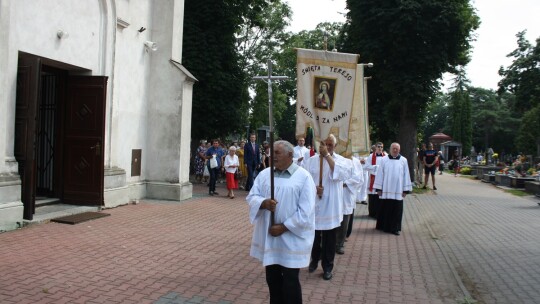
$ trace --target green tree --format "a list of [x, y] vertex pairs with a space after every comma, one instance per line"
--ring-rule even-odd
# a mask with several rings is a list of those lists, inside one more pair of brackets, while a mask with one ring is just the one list
[[438, 93], [433, 102], [428, 105], [425, 116], [421, 123], [421, 132], [419, 138], [428, 138], [432, 135], [439, 132], [450, 134], [450, 118], [449, 120], [450, 112], [450, 97], [448, 94]]
[[455, 67], [468, 64], [473, 31], [479, 27], [479, 19], [468, 0], [447, 1], [443, 0], [347, 0], [349, 10], [345, 36], [345, 51], [359, 53], [364, 62], [373, 62], [375, 66], [366, 72], [373, 76], [369, 90], [370, 98], [369, 111], [370, 123], [374, 124], [379, 137], [391, 141], [397, 140], [401, 145], [401, 152], [408, 158], [410, 171], [413, 177], [413, 163], [417, 129], [421, 118], [425, 115], [428, 104], [433, 101], [439, 89], [439, 80], [444, 72], [455, 72]]
[[519, 129], [518, 135], [516, 139], [517, 147], [523, 152], [527, 154], [532, 154], [539, 153], [538, 148], [540, 136], [540, 103], [533, 108], [525, 113], [520, 124]]
[[230, 0], [222, 1], [200, 0], [186, 0], [184, 10], [183, 64], [198, 80], [194, 87], [193, 95], [192, 124], [192, 139], [222, 137], [229, 134], [243, 131], [250, 111], [248, 87], [252, 81], [245, 64], [250, 61], [245, 57], [253, 55], [246, 49], [238, 50], [241, 29], [248, 25], [252, 27], [264, 26], [263, 17], [270, 5], [279, 0]]
[[501, 94], [508, 92], [515, 96], [509, 106], [513, 112], [518, 114], [522, 119], [515, 137], [516, 146], [523, 152], [533, 154], [538, 152], [536, 146], [540, 140], [539, 131], [540, 127], [538, 121], [538, 116], [540, 104], [540, 38], [537, 39], [535, 47], [525, 39], [526, 32], [524, 30], [516, 35], [518, 47], [507, 56], [513, 58], [512, 64], [506, 69], [501, 66], [499, 73], [503, 78], [499, 83], [498, 93]]
[[462, 150], [464, 155], [468, 154], [472, 145], [472, 132], [471, 109], [471, 103], [467, 87], [468, 80], [467, 80], [463, 69], [459, 67], [454, 83], [453, 91], [450, 93], [450, 97], [452, 118], [452, 128], [450, 133], [453, 139], [454, 140], [462, 144]]
[[522, 114], [528, 111], [540, 103], [540, 37], [536, 41], [536, 46], [533, 47], [529, 41], [525, 39], [526, 30], [516, 34], [518, 47], [506, 57], [513, 57], [513, 63], [506, 69], [500, 68], [499, 73], [503, 78], [499, 83], [498, 93], [509, 92], [515, 95], [515, 102], [512, 106], [513, 110], [517, 111]]
[[519, 116], [511, 110], [510, 106], [513, 96], [510, 94], [497, 95], [494, 91], [481, 88], [469, 87], [469, 94], [471, 102], [472, 112], [472, 116], [473, 134], [472, 138], [473, 146], [479, 151], [485, 152], [490, 147], [499, 153], [516, 153], [515, 140], [517, 132], [519, 128]]

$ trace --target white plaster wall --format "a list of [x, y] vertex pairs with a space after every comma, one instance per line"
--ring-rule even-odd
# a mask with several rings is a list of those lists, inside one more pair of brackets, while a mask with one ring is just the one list
[[[183, 76], [178, 68], [168, 60], [172, 57], [174, 12], [174, 0], [163, 0], [155, 8], [154, 15], [161, 17], [153, 22], [152, 34], [154, 38], [161, 46], [159, 50], [151, 54], [151, 76], [148, 81], [151, 88], [148, 103], [148, 150], [145, 169], [147, 173], [149, 181], [159, 181], [173, 183], [180, 183], [180, 177], [179, 171], [180, 165], [180, 122], [182, 107], [182, 79], [178, 78]], [[169, 81], [172, 79], [179, 79], [176, 81]]]
[[[152, 53], [145, 50], [144, 42], [152, 39], [151, 11], [152, 1], [129, 1], [123, 0], [117, 2], [117, 17], [131, 24], [126, 28], [117, 27], [116, 40], [114, 83], [113, 112], [111, 134], [111, 165], [125, 169], [128, 183], [146, 179], [143, 170], [141, 176], [131, 177], [131, 155], [132, 149], [142, 149], [143, 157], [147, 152], [146, 145], [147, 107], [147, 98], [149, 86], [147, 82]], [[142, 27], [147, 29], [142, 32], [137, 31]]]
[[[11, 170], [7, 167], [6, 158], [9, 154], [7, 150], [12, 145], [8, 145], [9, 131], [11, 129], [8, 124], [12, 121], [10, 114], [13, 110], [11, 105], [7, 101], [10, 94], [10, 90], [8, 87], [8, 65], [9, 36], [9, 30], [0, 31], [0, 175]], [[9, 29], [10, 17], [10, 1], [0, 1], [0, 28]]]
[[[100, 40], [102, 36], [102, 27], [99, 1], [57, 0], [18, 0], [12, 2], [12, 12], [10, 29], [12, 37], [11, 44], [14, 51], [18, 50], [56, 60], [95, 71], [100, 71], [101, 53]], [[57, 30], [63, 30], [69, 32], [69, 37], [61, 39], [57, 37]]]
[[[17, 174], [17, 164], [13, 158], [16, 81], [18, 55], [20, 51], [65, 63], [88, 70], [91, 75], [104, 75], [109, 77], [107, 92], [105, 165], [110, 168], [117, 167], [126, 171], [126, 183], [139, 187], [148, 181], [171, 183], [189, 183], [189, 141], [191, 129], [191, 99], [193, 80], [177, 65], [181, 62], [184, 0], [16, 0], [0, 0], [0, 37], [0, 174]], [[142, 176], [131, 177], [131, 149], [143, 149]], [[146, 52], [143, 43], [147, 40], [158, 42], [158, 52]], [[59, 29], [68, 32], [70, 37], [60, 39], [56, 36]], [[129, 23], [128, 27], [124, 28], [116, 24], [117, 17]], [[182, 198], [192, 195], [182, 188]], [[146, 27], [145, 31], [138, 33], [140, 27]]]

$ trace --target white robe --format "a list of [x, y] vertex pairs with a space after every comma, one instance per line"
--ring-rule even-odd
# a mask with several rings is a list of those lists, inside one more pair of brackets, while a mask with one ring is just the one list
[[308, 266], [315, 232], [315, 214], [314, 214], [316, 190], [310, 175], [305, 169], [299, 167], [290, 178], [283, 178], [275, 177], [274, 181], [275, 187], [274, 199], [278, 202], [275, 213], [275, 224], [284, 224], [290, 230], [275, 238], [269, 234], [271, 212], [265, 209], [259, 209], [263, 201], [270, 197], [270, 169], [268, 168], [259, 173], [246, 199], [250, 208], [250, 222], [255, 225], [253, 233], [250, 255], [261, 261], [263, 266], [278, 264], [288, 268], [300, 268]]
[[364, 183], [364, 173], [362, 165], [358, 159], [353, 157], [351, 161], [353, 166], [352, 169], [352, 176], [343, 183], [347, 185], [347, 187], [344, 187], [343, 212], [344, 215], [348, 215], [352, 214], [355, 208], [356, 204], [356, 200], [359, 193], [363, 187]]
[[[370, 194], [376, 194], [375, 187], [370, 191], [369, 189], [371, 181], [371, 175], [376, 176], [380, 165], [380, 163], [381, 159], [385, 156], [376, 156], [376, 161], [374, 164], [373, 159], [373, 153], [371, 153], [366, 159], [364, 169], [368, 171], [369, 173], [367, 184], [367, 193]], [[383, 152], [386, 157], [387, 153]]]
[[369, 182], [369, 178], [370, 174], [367, 170], [366, 167], [366, 163], [362, 164], [361, 163], [363, 174], [363, 179], [364, 181], [357, 194], [356, 202], [366, 202], [367, 200], [367, 194]]
[[[323, 159], [323, 172], [322, 185], [324, 189], [322, 198], [316, 196], [315, 219], [315, 224], [316, 230], [330, 230], [339, 226], [343, 218], [343, 182], [351, 177], [352, 173], [351, 161], [334, 152], [333, 157], [335, 164], [333, 172], [331, 175], [330, 167], [327, 161]], [[319, 156], [314, 154], [304, 165], [311, 175], [316, 186], [319, 184], [320, 166]]]
[[402, 193], [408, 191], [412, 191], [412, 183], [410, 177], [407, 160], [404, 156], [399, 156], [399, 159], [390, 159], [387, 155], [380, 160], [379, 168], [375, 180], [373, 188], [382, 190], [382, 194], [381, 199], [403, 200]]
[[[294, 147], [293, 162], [296, 164], [302, 166], [304, 160], [307, 160], [309, 157], [310, 159], [310, 150], [308, 149], [304, 146], [300, 147], [301, 146], [296, 146]], [[299, 158], [302, 158], [303, 156], [303, 161], [298, 161]]]

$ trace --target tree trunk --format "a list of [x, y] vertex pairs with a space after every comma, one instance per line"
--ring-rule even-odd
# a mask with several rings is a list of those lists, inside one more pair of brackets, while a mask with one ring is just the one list
[[404, 105], [401, 110], [400, 117], [400, 121], [398, 137], [398, 142], [401, 147], [400, 154], [407, 158], [411, 180], [413, 183], [416, 179], [415, 174], [414, 162], [415, 164], [417, 141], [417, 121], [418, 119], [413, 111], [409, 112], [410, 108]]

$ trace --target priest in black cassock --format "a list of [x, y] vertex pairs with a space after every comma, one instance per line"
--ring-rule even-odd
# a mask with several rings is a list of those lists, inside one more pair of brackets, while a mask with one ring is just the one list
[[397, 143], [392, 143], [390, 150], [390, 154], [382, 158], [380, 162], [373, 186], [375, 188], [380, 200], [380, 212], [377, 217], [377, 228], [389, 233], [399, 235], [401, 231], [402, 218], [403, 214], [403, 200], [407, 194], [412, 191], [412, 184], [408, 168], [407, 159], [399, 154], [401, 146]]

